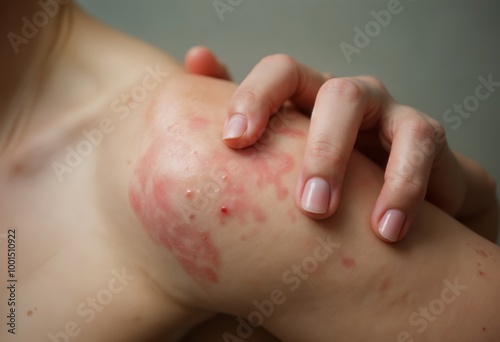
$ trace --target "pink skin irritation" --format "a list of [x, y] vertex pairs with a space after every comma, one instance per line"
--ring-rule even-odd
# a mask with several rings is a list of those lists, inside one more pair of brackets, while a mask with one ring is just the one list
[[389, 278], [385, 278], [381, 284], [379, 288], [379, 292], [384, 292], [389, 288], [390, 284], [390, 280]]
[[207, 119], [203, 117], [197, 116], [191, 116], [188, 122], [190, 131], [195, 132], [201, 131], [205, 129], [210, 123], [211, 122]]
[[[476, 254], [484, 259], [486, 259], [493, 255], [493, 253], [485, 251], [483, 248], [483, 244], [481, 243], [478, 244], [482, 247], [479, 248], [473, 248]], [[478, 265], [477, 275], [480, 277], [487, 278], [487, 274], [485, 271], [481, 269], [482, 265], [482, 263], [478, 261], [476, 263], [477, 267]], [[465, 244], [469, 247], [471, 247], [469, 243], [467, 243]]]
[[164, 174], [158, 166], [162, 154], [168, 151], [168, 140], [160, 138], [151, 144], [145, 154], [141, 157], [129, 190], [129, 197], [132, 207], [148, 232], [156, 242], [161, 244], [169, 250], [190, 276], [197, 280], [205, 280], [214, 283], [218, 281], [217, 269], [220, 264], [220, 255], [212, 240], [210, 234], [183, 220], [178, 209], [174, 204], [175, 202], [171, 195], [171, 191], [176, 188], [176, 181], [167, 174]]
[[484, 258], [488, 258], [488, 254], [483, 250], [477, 249], [475, 249], [476, 253]]
[[[174, 124], [156, 138], [139, 158], [129, 189], [129, 200], [134, 211], [146, 230], [157, 243], [167, 248], [191, 277], [198, 281], [218, 282], [221, 256], [212, 235], [214, 227], [229, 224], [242, 230], [249, 224], [254, 224], [253, 229], [244, 236], [253, 237], [258, 233], [255, 224], [261, 224], [267, 221], [267, 213], [257, 201], [251, 201], [252, 195], [270, 186], [274, 187], [277, 200], [283, 201], [289, 197], [289, 192], [283, 181], [283, 176], [293, 169], [294, 159], [290, 154], [277, 152], [268, 146], [252, 153], [251, 149], [236, 151], [226, 147], [221, 143], [211, 148], [205, 153], [196, 150], [197, 145], [187, 143], [190, 131], [201, 131], [209, 127], [209, 122], [202, 118], [194, 117], [189, 119], [187, 125]], [[206, 145], [201, 150], [206, 151]]]
[[355, 260], [351, 258], [344, 257], [342, 258], [341, 259], [341, 264], [346, 268], [355, 268], [356, 266], [356, 264]]

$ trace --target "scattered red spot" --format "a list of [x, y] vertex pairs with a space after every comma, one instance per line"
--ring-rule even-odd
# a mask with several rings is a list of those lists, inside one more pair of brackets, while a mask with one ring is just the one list
[[342, 265], [347, 268], [353, 268], [357, 265], [356, 264], [355, 260], [351, 258], [343, 257], [341, 260]]
[[481, 270], [479, 270], [478, 273], [480, 276], [485, 276], [486, 274]]
[[31, 317], [33, 315], [33, 311], [29, 310], [27, 313], [27, 316]]
[[387, 290], [388, 289], [390, 285], [390, 281], [389, 278], [385, 278], [382, 282], [379, 288], [379, 292], [383, 292]]
[[488, 254], [483, 250], [475, 249], [477, 250], [475, 250], [477, 254], [485, 258], [489, 257], [488, 256]]
[[122, 98], [127, 106], [129, 106], [133, 103], [132, 98], [129, 94], [128, 96], [124, 97], [126, 98], [122, 97]]
[[[168, 127], [159, 127], [157, 136], [138, 160], [129, 189], [129, 200], [135, 213], [151, 237], [158, 243], [168, 249], [188, 274], [196, 280], [203, 281], [217, 282], [221, 256], [212, 236], [211, 225], [202, 225], [198, 222], [211, 221], [210, 212], [223, 225], [233, 219], [242, 227], [253, 222], [255, 229], [261, 223], [267, 221], [267, 212], [250, 196], [264, 189], [275, 189], [276, 199], [282, 201], [289, 197], [289, 187], [292, 183], [287, 174], [293, 170], [295, 160], [291, 154], [274, 150], [272, 144], [241, 150], [221, 149], [223, 145], [214, 148], [210, 151], [206, 145], [197, 145], [186, 137], [190, 131], [203, 130], [212, 123], [203, 117], [192, 116], [187, 118], [187, 123], [178, 122]], [[245, 238], [251, 239], [253, 235], [246, 231]], [[353, 267], [355, 263], [347, 261], [349, 267]], [[221, 204], [230, 204], [231, 210]], [[290, 130], [290, 134], [302, 134]], [[199, 146], [199, 154], [194, 152]], [[196, 213], [197, 221], [193, 221]]]

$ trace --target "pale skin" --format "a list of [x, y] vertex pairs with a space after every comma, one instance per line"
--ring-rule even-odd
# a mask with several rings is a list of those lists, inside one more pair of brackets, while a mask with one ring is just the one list
[[[500, 336], [499, 320], [499, 248], [425, 201], [407, 237], [397, 245], [385, 244], [369, 233], [372, 211], [383, 183], [383, 170], [356, 151], [349, 161], [338, 211], [331, 218], [315, 221], [301, 214], [295, 203], [294, 190], [306, 144], [309, 120], [292, 109], [269, 127], [266, 140], [252, 151], [240, 152], [227, 148], [220, 139], [227, 107], [237, 86], [229, 82], [186, 74], [182, 66], [163, 52], [102, 26], [72, 7], [72, 26], [66, 26], [67, 40], [56, 40], [61, 44], [44, 46], [43, 41], [51, 41], [56, 26], [49, 26], [25, 47], [46, 56], [50, 46], [52, 53], [43, 64], [24, 74], [32, 53], [16, 55], [6, 72], [26, 76], [32, 85], [43, 80], [44, 87], [16, 87], [2, 79], [1, 170], [1, 232], [17, 228], [17, 335], [12, 335], [3, 327], [0, 333], [1, 341], [50, 341], [50, 336], [71, 336], [70, 341], [179, 341], [198, 325], [221, 313], [246, 317], [255, 310], [255, 304], [271, 298], [280, 304], [264, 322], [264, 327], [282, 341], [311, 341], [396, 340], [407, 333], [417, 340], [497, 341]], [[66, 163], [69, 147], [75, 149], [99, 127], [103, 139], [68, 172], [55, 168], [53, 162]], [[456, 292], [445, 292], [446, 305], [440, 314], [424, 313], [413, 326], [408, 318], [440, 297], [450, 281]], [[469, 218], [471, 225], [493, 234], [497, 227], [481, 213]], [[493, 185], [482, 195], [496, 208]], [[252, 339], [263, 341], [271, 338], [262, 331], [252, 334]], [[2, 315], [7, 317], [5, 292], [1, 291]], [[134, 102], [140, 89], [145, 88], [148, 96]], [[214, 329], [213, 338], [221, 341], [223, 332]], [[2, 273], [0, 283], [6, 284], [6, 274]]]

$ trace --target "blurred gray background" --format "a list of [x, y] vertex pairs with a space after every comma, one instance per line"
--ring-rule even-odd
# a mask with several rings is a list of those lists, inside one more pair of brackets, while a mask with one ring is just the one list
[[[490, 74], [494, 81], [500, 82], [500, 2], [493, 0], [400, 0], [399, 13], [391, 15], [390, 23], [376, 24], [372, 12], [379, 13], [397, 0], [274, 0], [136, 0], [79, 0], [80, 4], [93, 15], [112, 26], [165, 49], [180, 60], [191, 46], [201, 44], [210, 47], [229, 67], [236, 81], [240, 81], [263, 56], [275, 53], [286, 53], [321, 71], [327, 71], [339, 76], [371, 74], [380, 78], [398, 101], [417, 108], [438, 120], [445, 126], [451, 146], [485, 166], [500, 184], [500, 87], [494, 87], [488, 99], [474, 102], [475, 91], [481, 76], [487, 79]], [[358, 42], [359, 49], [346, 58], [340, 47], [342, 42], [355, 47], [356, 26], [364, 32], [367, 28], [373, 36], [365, 47]], [[466, 119], [452, 109], [455, 104], [464, 104], [475, 110], [464, 110], [470, 114]], [[449, 108], [451, 112], [446, 120], [444, 114]]]

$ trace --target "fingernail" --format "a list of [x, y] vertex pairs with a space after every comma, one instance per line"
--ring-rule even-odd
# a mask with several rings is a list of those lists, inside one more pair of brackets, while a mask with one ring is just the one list
[[247, 128], [247, 122], [246, 118], [240, 115], [233, 115], [228, 121], [225, 126], [223, 135], [223, 139], [233, 139], [241, 137], [245, 132]]
[[380, 221], [378, 230], [381, 235], [386, 239], [393, 242], [397, 241], [405, 219], [405, 214], [398, 210], [388, 210]]
[[311, 177], [307, 182], [304, 188], [301, 200], [301, 205], [304, 210], [313, 213], [319, 214], [323, 214], [327, 212], [329, 204], [331, 192], [330, 184], [322, 178], [316, 177]]

